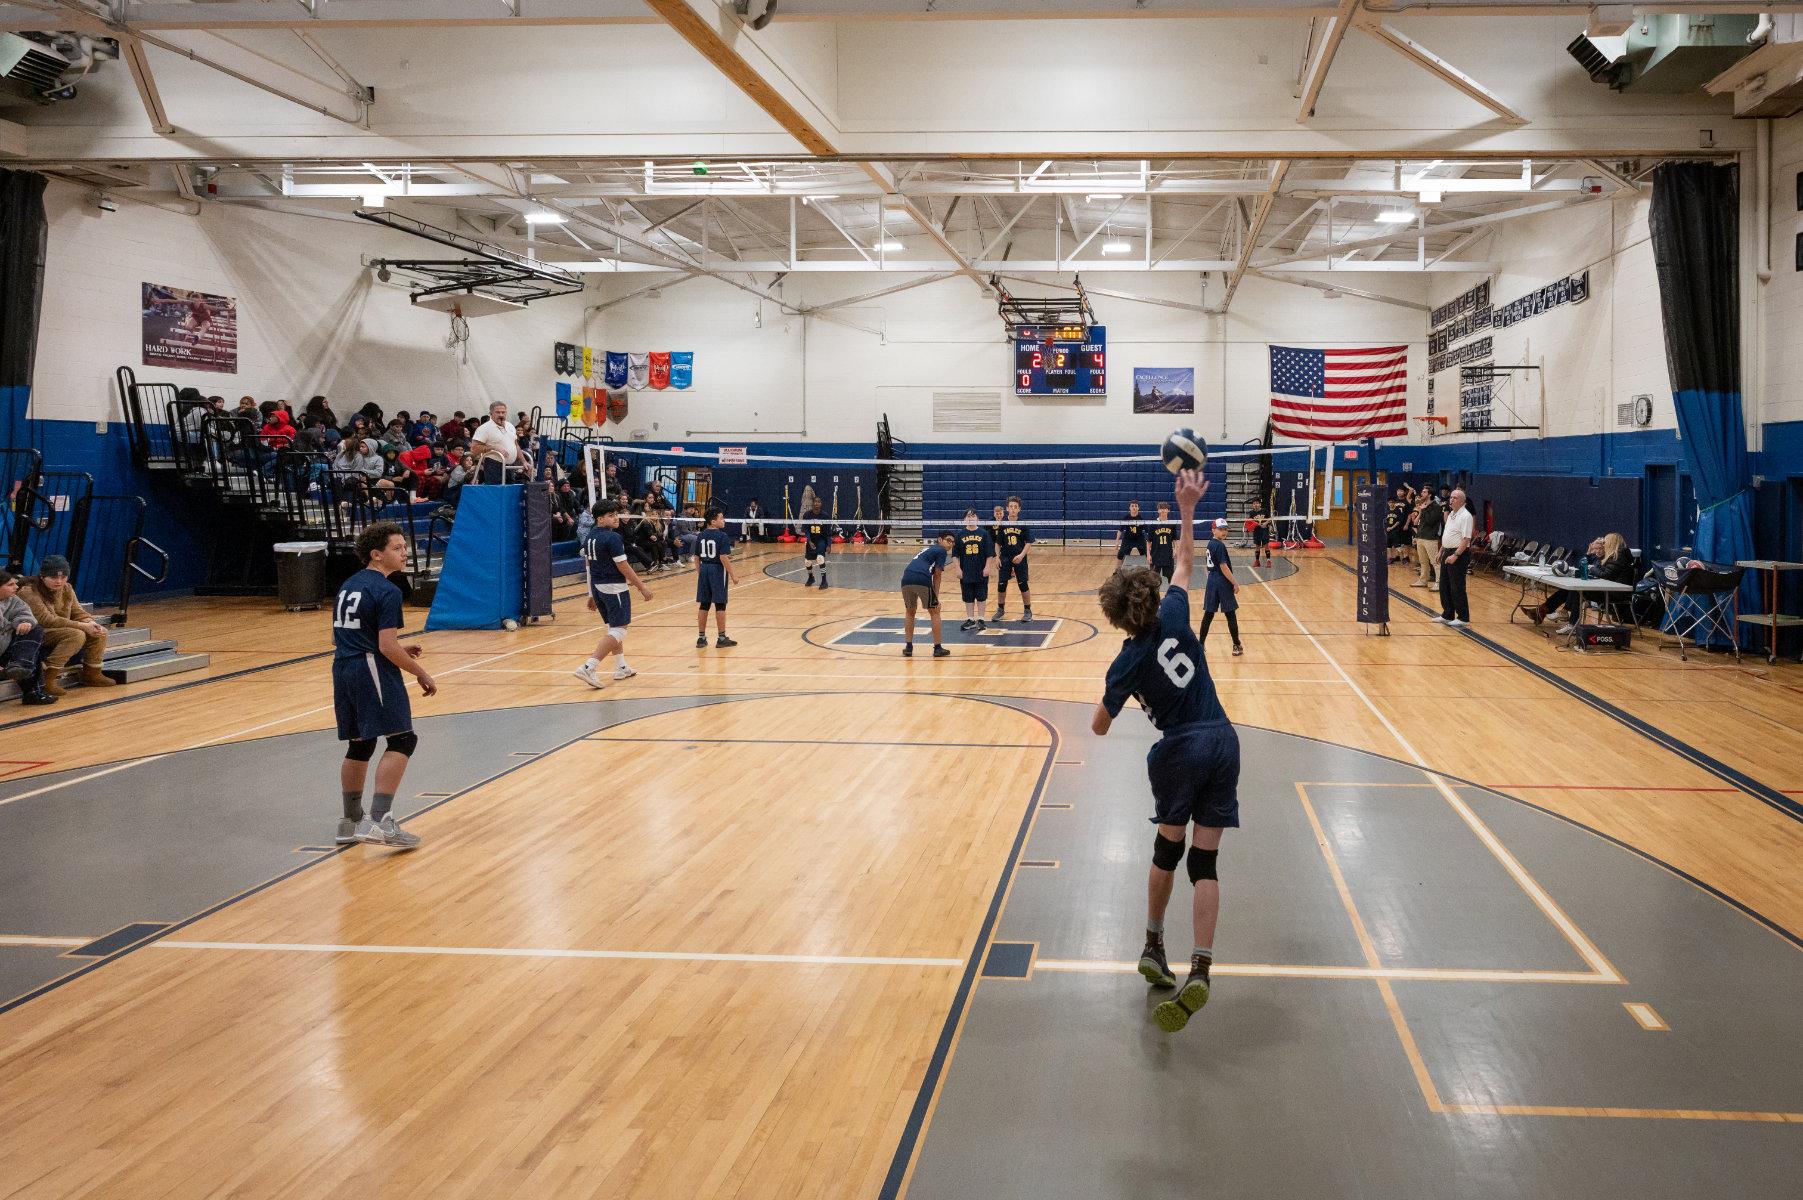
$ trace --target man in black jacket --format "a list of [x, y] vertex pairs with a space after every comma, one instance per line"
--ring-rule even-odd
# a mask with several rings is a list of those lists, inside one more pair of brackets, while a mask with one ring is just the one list
[[1438, 570], [1441, 536], [1444, 526], [1444, 510], [1428, 491], [1423, 489], [1417, 506], [1418, 520], [1414, 535], [1414, 544], [1418, 561], [1419, 577], [1409, 586], [1428, 588], [1433, 591], [1439, 591]]

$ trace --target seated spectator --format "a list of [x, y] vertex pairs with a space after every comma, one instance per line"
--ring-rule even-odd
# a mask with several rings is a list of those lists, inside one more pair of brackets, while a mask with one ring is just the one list
[[366, 502], [370, 497], [370, 491], [384, 475], [384, 464], [373, 440], [345, 438], [339, 454], [332, 462], [332, 470], [339, 475], [340, 486], [348, 488], [352, 499]]
[[383, 447], [393, 447], [397, 452], [409, 449], [411, 444], [406, 434], [406, 423], [398, 416], [388, 423], [379, 440]]
[[443, 491], [443, 497], [446, 503], [454, 507], [459, 503], [461, 490], [470, 479], [469, 461], [463, 449], [455, 446], [446, 449], [445, 458], [448, 465]]
[[453, 442], [464, 438], [467, 432], [464, 413], [456, 410], [449, 421], [444, 422], [440, 432], [448, 447]]
[[344, 439], [358, 444], [364, 439], [374, 436], [372, 429], [366, 417], [361, 414], [354, 414], [341, 431]]
[[305, 407], [305, 414], [310, 417], [316, 417], [327, 427], [338, 428], [340, 423], [324, 395], [315, 395], [310, 399]]
[[369, 431], [380, 431], [388, 424], [381, 408], [372, 401], [362, 406], [357, 412], [365, 419]]
[[397, 501], [406, 503], [414, 476], [409, 466], [400, 461], [401, 450], [393, 445], [385, 442], [378, 445], [378, 452], [381, 462], [381, 474], [374, 482], [378, 498], [384, 503]]
[[27, 602], [18, 596], [20, 579], [8, 571], [0, 570], [0, 679], [20, 685], [22, 702], [26, 705], [41, 705], [53, 703], [55, 698], [45, 689], [41, 661], [44, 633]]
[[263, 406], [267, 411], [262, 413], [260, 441], [264, 448], [271, 453], [292, 445], [298, 432], [292, 423], [286, 410], [270, 402]]
[[[1590, 577], [1632, 585], [1634, 581], [1633, 556], [1623, 536], [1617, 533], [1610, 533], [1593, 540], [1587, 549], [1585, 557], [1590, 563]], [[1567, 617], [1556, 631], [1561, 634], [1569, 633], [1580, 618], [1583, 598], [1579, 592], [1557, 589], [1548, 593], [1544, 602], [1530, 613], [1536, 625], [1554, 613], [1564, 610]]]
[[588, 505], [579, 505], [575, 520], [575, 538], [579, 543], [586, 541], [588, 534], [594, 527], [595, 523], [593, 515]]
[[422, 499], [438, 499], [442, 494], [446, 472], [440, 469], [433, 449], [430, 445], [421, 444], [399, 454], [396, 459], [411, 475], [409, 490]]
[[410, 432], [411, 439], [414, 445], [434, 446], [438, 440], [438, 431], [433, 413], [422, 409], [418, 419], [414, 423]]
[[79, 646], [83, 650], [83, 665], [80, 681], [83, 686], [108, 687], [117, 685], [101, 671], [107, 640], [106, 630], [81, 606], [69, 581], [70, 566], [66, 558], [55, 554], [42, 559], [38, 575], [27, 578], [19, 590], [36, 621], [44, 630], [43, 670], [45, 675], [45, 690], [53, 697], [65, 694], [57, 679]]
[[578, 508], [583, 507], [580, 496], [574, 490], [570, 481], [566, 478], [554, 488], [552, 495], [552, 540], [568, 540], [574, 536], [576, 520], [575, 513]]
[[741, 536], [742, 540], [762, 542], [768, 540], [766, 534], [765, 527], [761, 521], [762, 513], [761, 507], [757, 499], [753, 498], [748, 503], [746, 516], [748, 521], [743, 527]]

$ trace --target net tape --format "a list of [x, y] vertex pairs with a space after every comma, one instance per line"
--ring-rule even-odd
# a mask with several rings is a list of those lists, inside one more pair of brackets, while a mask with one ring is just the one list
[[[861, 458], [819, 457], [804, 455], [761, 455], [748, 453], [742, 457], [745, 463], [800, 464], [907, 467], [926, 466], [944, 467], [1149, 464], [1163, 461], [1158, 454], [1111, 456], [1010, 458], [985, 459]], [[618, 454], [648, 455], [656, 457], [702, 460], [719, 465], [733, 465], [740, 461], [737, 457], [723, 464], [718, 451], [689, 451], [657, 447], [636, 443], [588, 443], [591, 449]], [[1209, 459], [1235, 459], [1271, 455], [1333, 450], [1328, 443], [1288, 444], [1265, 447], [1238, 447], [1209, 451]]]

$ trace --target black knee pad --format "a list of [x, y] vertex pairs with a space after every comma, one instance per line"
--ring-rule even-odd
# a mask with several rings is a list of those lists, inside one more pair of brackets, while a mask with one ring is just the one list
[[1194, 883], [1204, 880], [1214, 880], [1218, 878], [1216, 866], [1218, 850], [1206, 850], [1193, 845], [1189, 851], [1187, 862], [1189, 878]]
[[411, 731], [389, 736], [386, 741], [386, 751], [391, 752], [397, 752], [409, 757], [413, 754], [417, 747], [418, 742], [417, 735]]
[[1153, 864], [1161, 870], [1173, 871], [1182, 859], [1185, 843], [1182, 839], [1171, 840], [1158, 833], [1155, 837]]
[[376, 738], [353, 740], [348, 742], [345, 757], [349, 761], [368, 762], [373, 757], [376, 747]]

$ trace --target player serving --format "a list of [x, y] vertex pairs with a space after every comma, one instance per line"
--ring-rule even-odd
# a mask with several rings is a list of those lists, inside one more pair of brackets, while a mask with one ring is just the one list
[[1193, 514], [1207, 487], [1199, 470], [1181, 470], [1174, 492], [1182, 523], [1174, 553], [1175, 579], [1160, 602], [1161, 575], [1148, 567], [1116, 572], [1099, 590], [1100, 605], [1110, 622], [1129, 634], [1107, 673], [1105, 692], [1092, 720], [1093, 733], [1105, 736], [1129, 697], [1137, 698], [1162, 736], [1147, 757], [1157, 830], [1148, 882], [1147, 934], [1138, 970], [1156, 987], [1174, 986], [1163, 943], [1164, 921], [1179, 861], [1184, 861], [1187, 826], [1196, 826], [1187, 853], [1187, 872], [1194, 888], [1192, 917], [1194, 942], [1188, 977], [1174, 999], [1158, 1004], [1153, 1017], [1162, 1031], [1179, 1032], [1208, 999], [1219, 898], [1216, 861], [1224, 829], [1239, 826], [1237, 789], [1240, 762], [1238, 736], [1221, 706], [1191, 624], [1186, 585], [1194, 560]]
[[604, 499], [596, 502], [592, 510], [596, 523], [583, 543], [582, 556], [590, 590], [589, 609], [600, 613], [607, 627], [594, 653], [574, 674], [590, 687], [599, 689], [605, 686], [599, 672], [602, 661], [611, 654], [616, 656], [615, 680], [625, 680], [637, 673], [626, 661], [622, 646], [631, 620], [631, 588], [636, 588], [647, 602], [654, 597], [628, 562], [624, 541], [619, 533], [620, 506], [617, 501]]
[[999, 561], [998, 584], [998, 601], [993, 620], [1000, 623], [1004, 618], [1008, 588], [1011, 579], [1018, 583], [1024, 610], [1022, 620], [1029, 622], [1033, 619], [1029, 579], [1028, 549], [1034, 540], [1030, 529], [1020, 522], [1022, 502], [1018, 496], [1008, 496], [1006, 508], [1006, 521], [998, 525], [995, 537]]

